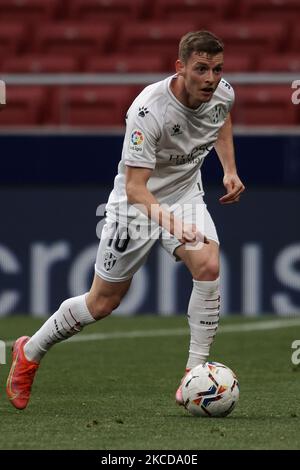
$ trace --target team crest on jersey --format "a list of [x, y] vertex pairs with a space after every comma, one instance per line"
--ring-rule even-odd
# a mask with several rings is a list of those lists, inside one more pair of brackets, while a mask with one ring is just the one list
[[104, 267], [106, 271], [109, 271], [115, 266], [117, 259], [118, 258], [109, 251], [106, 251], [104, 254]]
[[224, 119], [225, 115], [225, 112], [222, 106], [220, 105], [216, 105], [209, 114], [209, 115], [211, 122], [215, 124], [219, 122]]
[[144, 135], [142, 131], [138, 129], [136, 130], [134, 130], [131, 134], [129, 147], [131, 151], [141, 152], [143, 151], [144, 143]]
[[175, 124], [172, 128], [171, 132], [171, 136], [176, 136], [181, 134], [184, 132], [182, 132], [180, 124]]

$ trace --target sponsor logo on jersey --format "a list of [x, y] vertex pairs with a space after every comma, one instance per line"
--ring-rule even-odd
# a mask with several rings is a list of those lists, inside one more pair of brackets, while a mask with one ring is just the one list
[[190, 164], [200, 164], [202, 163], [204, 158], [209, 152], [213, 147], [214, 146], [204, 145], [206, 144], [195, 147], [189, 154], [185, 154], [177, 155], [171, 154], [169, 158], [169, 162], [170, 162], [177, 165]]
[[224, 109], [221, 105], [216, 105], [209, 114], [209, 117], [212, 123], [216, 124], [222, 120], [223, 120], [226, 114], [225, 110]]
[[104, 267], [106, 271], [109, 271], [115, 266], [117, 259], [118, 258], [109, 251], [106, 251], [104, 254]]
[[172, 128], [171, 132], [171, 136], [176, 136], [184, 133], [182, 132], [180, 124], [175, 124]]
[[143, 107], [139, 107], [139, 111], [138, 116], [143, 117], [145, 117], [149, 112], [147, 108], [148, 107], [141, 106]]
[[130, 150], [134, 151], [141, 152], [143, 151], [144, 141], [144, 136], [141, 130], [134, 130], [131, 135], [130, 142]]

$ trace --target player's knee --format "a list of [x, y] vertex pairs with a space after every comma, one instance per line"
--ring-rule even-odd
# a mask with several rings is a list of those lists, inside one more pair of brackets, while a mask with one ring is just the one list
[[195, 265], [193, 271], [192, 275], [195, 280], [204, 281], [211, 281], [216, 280], [219, 276], [219, 263], [218, 259], [211, 258], [207, 258], [205, 261]]
[[207, 271], [208, 275], [211, 279], [209, 280], [214, 280], [218, 278], [219, 276], [219, 262], [216, 258], [215, 260], [210, 260], [208, 264], [207, 265]]

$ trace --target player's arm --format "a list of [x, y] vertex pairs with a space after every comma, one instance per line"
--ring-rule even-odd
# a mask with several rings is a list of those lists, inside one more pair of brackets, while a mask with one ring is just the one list
[[229, 114], [224, 124], [219, 132], [218, 138], [214, 146], [223, 168], [224, 174], [223, 183], [228, 193], [218, 200], [223, 204], [238, 202], [240, 195], [245, 189], [245, 187], [238, 176], [236, 167], [234, 149], [232, 131], [232, 124], [230, 114]]
[[[173, 235], [175, 235], [182, 243], [203, 241], [203, 235], [197, 230], [195, 226], [189, 225], [183, 226], [182, 221], [178, 218], [174, 217], [173, 213], [169, 212], [161, 206], [156, 198], [147, 188], [147, 183], [152, 173], [151, 169], [139, 167], [126, 166], [126, 190], [128, 202], [134, 205], [138, 205], [138, 209], [140, 210], [152, 220], [164, 228]], [[205, 237], [204, 242], [208, 243]]]

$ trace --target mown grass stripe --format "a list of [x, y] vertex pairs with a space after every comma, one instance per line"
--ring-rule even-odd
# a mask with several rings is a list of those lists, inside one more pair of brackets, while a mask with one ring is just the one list
[[[139, 330], [124, 332], [120, 331], [108, 333], [94, 333], [77, 335], [59, 344], [62, 344], [76, 342], [81, 342], [98, 341], [114, 339], [127, 339], [169, 336], [181, 336], [189, 334], [189, 328], [175, 328], [169, 329], [165, 329]], [[300, 327], [300, 318], [293, 319], [282, 319], [266, 321], [250, 322], [244, 324], [228, 325], [221, 326], [218, 330], [218, 334], [229, 333], [237, 333], [261, 331], [271, 330], [283, 328], [288, 328], [298, 326]], [[15, 340], [10, 340], [6, 342], [6, 346], [11, 347]]]

